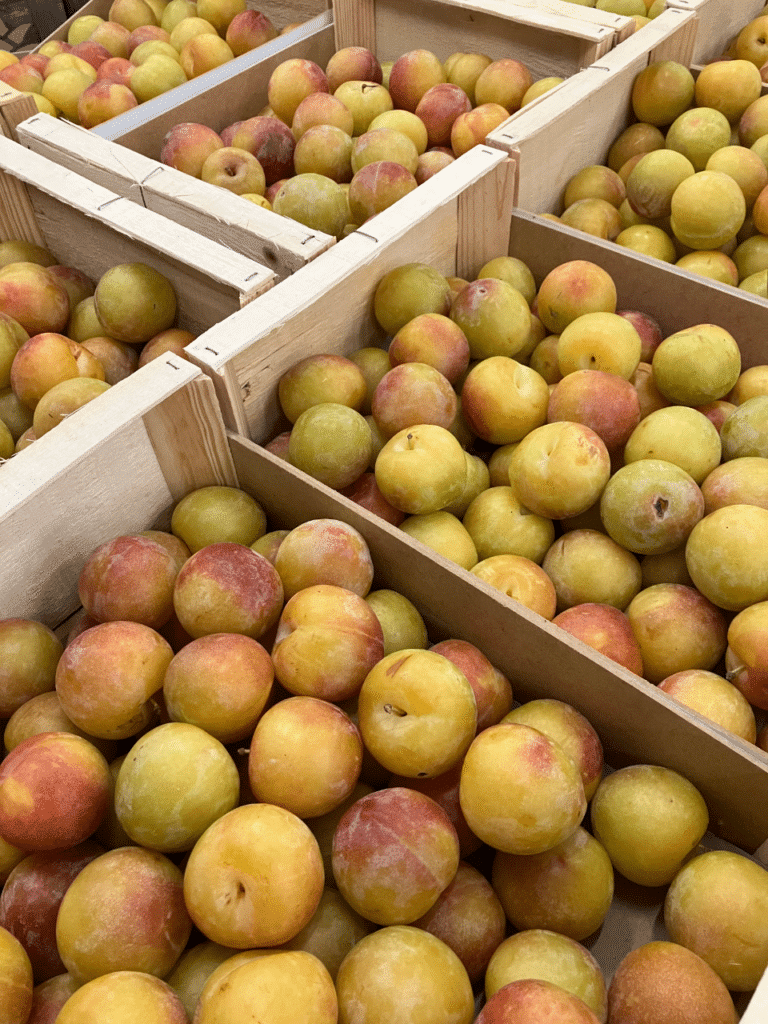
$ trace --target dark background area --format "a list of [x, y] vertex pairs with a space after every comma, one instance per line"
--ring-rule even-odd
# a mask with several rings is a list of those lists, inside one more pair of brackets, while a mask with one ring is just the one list
[[15, 51], [33, 48], [68, 18], [83, 6], [86, 0], [16, 0], [0, 0], [0, 49]]

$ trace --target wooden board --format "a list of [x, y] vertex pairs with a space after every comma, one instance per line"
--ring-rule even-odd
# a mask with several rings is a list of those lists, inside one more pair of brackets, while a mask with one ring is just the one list
[[251, 307], [190, 345], [187, 354], [214, 377], [229, 426], [243, 434], [261, 439], [280, 422], [273, 381], [296, 359], [296, 353], [320, 352], [332, 336], [338, 351], [349, 351], [367, 343], [364, 339], [379, 335], [371, 304], [372, 289], [386, 271], [405, 262], [425, 261], [446, 272], [476, 268], [506, 247], [513, 199], [514, 166], [499, 151], [480, 146], [473, 149], [403, 199], [339, 243], [292, 278], [280, 283]]
[[517, 204], [523, 209], [533, 212], [559, 212], [562, 207], [562, 194], [569, 179], [586, 165], [603, 162], [616, 136], [634, 119], [631, 107], [631, 89], [635, 76], [651, 62], [670, 59], [689, 65], [693, 49], [696, 25], [694, 13], [669, 9], [592, 66], [570, 80], [568, 92], [554, 91], [541, 97], [530, 108], [524, 108], [488, 136], [486, 142], [507, 152], [518, 164]]
[[336, 242], [333, 236], [306, 228], [291, 219], [279, 216], [223, 189], [200, 180], [64, 120], [36, 113], [18, 127], [17, 138], [21, 145], [143, 207], [265, 266], [281, 279], [308, 263]]
[[29, 118], [37, 113], [37, 106], [31, 95], [20, 92], [4, 83], [0, 83], [0, 133], [15, 140], [17, 139], [16, 127], [19, 123]]
[[723, 53], [745, 25], [760, 14], [765, 6], [764, 0], [667, 0], [667, 7], [693, 12], [697, 19], [697, 32], [693, 58], [694, 62], [702, 64], [719, 56]]
[[295, 57], [303, 57], [325, 66], [334, 51], [332, 20], [330, 13], [324, 13], [285, 37], [274, 40], [259, 49], [143, 104], [93, 129], [93, 133], [103, 138], [117, 141], [138, 153], [157, 159], [166, 133], [176, 124], [188, 121], [203, 123], [218, 131], [230, 124], [256, 115], [267, 104], [267, 85], [273, 69], [285, 60]]
[[454, 0], [428, 0], [415, 4], [407, 0], [335, 0], [334, 9], [337, 48], [353, 45], [367, 46], [383, 60], [394, 59], [411, 49], [427, 47], [443, 60], [455, 51], [485, 53], [494, 59], [509, 55], [527, 65], [535, 78], [557, 75], [566, 77], [591, 64], [613, 47], [622, 31], [599, 24], [546, 13], [500, 0], [476, 0], [469, 2]]
[[39, 619], [53, 628], [78, 609], [77, 580], [85, 558], [100, 543], [118, 534], [143, 530], [160, 521], [168, 522], [168, 507], [190, 489], [211, 484], [234, 484], [235, 475], [211, 381], [189, 362], [167, 355], [140, 369], [71, 416], [30, 446], [0, 465], [0, 533], [3, 555], [0, 561], [0, 618], [21, 616]]
[[179, 325], [198, 335], [273, 286], [275, 275], [265, 267], [140, 207], [4, 138], [0, 138], [0, 238], [22, 238], [48, 247], [61, 263], [75, 266], [94, 280], [115, 263], [144, 261], [167, 276], [176, 289], [179, 301]]

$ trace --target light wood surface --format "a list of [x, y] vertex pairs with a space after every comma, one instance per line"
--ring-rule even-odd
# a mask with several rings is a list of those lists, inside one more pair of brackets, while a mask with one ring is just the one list
[[667, 0], [668, 7], [693, 12], [697, 19], [697, 33], [693, 58], [698, 63], [704, 63], [717, 57], [727, 49], [733, 39], [746, 24], [760, 14], [765, 6], [764, 0]]
[[488, 136], [487, 143], [511, 154], [518, 163], [518, 206], [532, 212], [560, 212], [564, 188], [573, 175], [587, 165], [603, 162], [614, 139], [634, 118], [631, 107], [632, 82], [642, 69], [656, 60], [675, 60], [688, 66], [692, 54], [696, 25], [695, 14], [669, 9], [597, 62], [569, 81], [567, 91], [561, 87], [520, 111]]
[[172, 502], [191, 488], [213, 484], [233, 484], [236, 479], [211, 381], [190, 363], [168, 355], [140, 369], [65, 420], [31, 445], [0, 465], [0, 535], [3, 539], [3, 557], [0, 561], [0, 617], [31, 617], [55, 627], [78, 609], [77, 580], [85, 559], [97, 545], [117, 535], [146, 529], [166, 519]]
[[9, 138], [16, 139], [16, 129], [18, 124], [37, 113], [37, 106], [33, 98], [30, 94], [20, 92], [5, 83], [0, 83], [0, 132]]
[[485, 53], [494, 59], [511, 56], [527, 65], [536, 79], [556, 75], [566, 77], [591, 64], [615, 45], [624, 28], [618, 30], [601, 24], [496, 0], [477, 0], [470, 2], [451, 0], [428, 0], [415, 4], [409, 0], [335, 0], [336, 46], [340, 48], [351, 45], [365, 46], [374, 51], [380, 60], [395, 59], [411, 49], [428, 48], [442, 60], [455, 51]]
[[282, 279], [316, 257], [336, 242], [333, 236], [305, 228], [289, 218], [279, 216], [223, 189], [200, 180], [64, 120], [37, 113], [20, 125], [17, 135], [21, 145], [198, 234], [262, 264]]

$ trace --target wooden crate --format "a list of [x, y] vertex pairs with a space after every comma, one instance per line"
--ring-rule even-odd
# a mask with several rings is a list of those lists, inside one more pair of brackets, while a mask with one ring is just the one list
[[[617, 282], [620, 308], [638, 308], [657, 318], [665, 335], [701, 321], [702, 309], [737, 338], [745, 366], [764, 362], [763, 332], [768, 331], [768, 306], [757, 299], [561, 227], [511, 208], [506, 185], [512, 169], [502, 155], [480, 146], [474, 153], [478, 173], [473, 182], [454, 198], [448, 197], [418, 218], [391, 222], [377, 239], [359, 237], [356, 262], [326, 280], [317, 282], [314, 293], [291, 294], [282, 282], [250, 310], [231, 319], [226, 326], [231, 346], [227, 358], [208, 356], [190, 347], [190, 353], [216, 379], [231, 375], [237, 385], [247, 384], [246, 412], [252, 439], [265, 442], [285, 427], [276, 396], [278, 377], [302, 356], [325, 352], [347, 354], [361, 346], [384, 344], [383, 333], [373, 317], [372, 300], [378, 282], [389, 269], [411, 261], [426, 262], [447, 274], [474, 277], [484, 261], [506, 252], [526, 260], [538, 283], [551, 268], [569, 259], [589, 259], [603, 266]], [[209, 348], [215, 348], [224, 331], [215, 328], [205, 337]], [[448, 572], [466, 581], [468, 574], [438, 559]], [[315, 483], [316, 488], [331, 501], [346, 502], [333, 492]], [[495, 234], [482, 232], [482, 217], [488, 225], [502, 224]], [[654, 687], [631, 678], [640, 690], [658, 695]], [[768, 769], [768, 760], [759, 752], [752, 754], [763, 769]], [[526, 671], [529, 683], [536, 676], [532, 663]], [[276, 460], [275, 475], [285, 464]], [[342, 250], [340, 245], [328, 254], [329, 258]], [[558, 629], [551, 636], [562, 639]]]
[[765, 6], [764, 0], [682, 0], [667, 0], [668, 7], [694, 13], [697, 20], [697, 31], [692, 63], [703, 64], [714, 59], [723, 53], [745, 25], [760, 14]]
[[326, 11], [302, 28], [261, 48], [257, 59], [253, 50], [247, 62], [233, 61], [217, 70], [215, 89], [205, 75], [90, 130], [36, 111], [17, 135], [21, 144], [126, 198], [267, 266], [280, 279], [294, 272], [335, 244], [334, 236], [311, 229], [159, 162], [164, 136], [173, 125], [186, 121], [202, 122], [219, 131], [232, 121], [254, 116], [266, 101], [267, 82], [275, 65], [298, 54], [325, 64], [333, 51], [331, 13]]
[[[27, 614], [55, 626], [63, 612], [77, 605], [76, 581], [83, 560], [94, 546], [116, 535], [154, 527], [168, 529], [173, 504], [192, 488], [212, 484], [240, 485], [263, 505], [271, 528], [290, 527], [317, 517], [341, 518], [359, 530], [368, 542], [376, 570], [375, 587], [391, 587], [407, 595], [422, 612], [433, 640], [453, 636], [475, 643], [512, 680], [517, 700], [551, 697], [569, 702], [590, 719], [604, 742], [608, 764], [657, 763], [687, 775], [701, 790], [710, 807], [712, 832], [703, 839], [704, 848], [728, 847], [712, 833], [722, 832], [749, 856], [768, 834], [768, 762], [760, 752], [730, 738], [663, 694], [590, 651], [522, 607], [491, 590], [469, 574], [456, 572], [411, 539], [325, 488], [314, 485], [248, 440], [225, 434], [209, 379], [187, 364], [167, 356], [150, 392], [140, 390], [138, 377], [128, 378], [113, 394], [114, 406], [108, 423], [88, 405], [66, 425], [71, 441], [64, 462], [50, 461], [30, 480], [20, 458], [0, 467], [6, 488], [0, 489], [1, 536], [21, 539], [23, 551], [7, 543], [0, 569], [0, 616]], [[665, 935], [659, 922], [660, 892], [625, 886], [617, 876], [615, 903], [592, 949], [608, 981], [617, 963], [632, 947]], [[751, 998], [743, 1024], [758, 1024], [766, 1019], [766, 983]], [[23, 492], [25, 508], [9, 507], [7, 490]], [[124, 469], [116, 479], [112, 471], [116, 463]]]
[[198, 335], [238, 310], [271, 287], [276, 277], [269, 269], [150, 212], [2, 137], [0, 141], [0, 239], [23, 239], [49, 248], [62, 264], [75, 266], [94, 280], [115, 263], [143, 261], [167, 276], [176, 290], [179, 303], [178, 325]]
[[603, 162], [618, 133], [635, 120], [631, 105], [631, 91], [634, 78], [643, 68], [656, 61], [671, 60], [690, 65], [695, 40], [696, 22], [694, 13], [669, 9], [644, 27], [642, 31], [619, 45], [595, 65], [571, 79], [568, 94], [543, 95], [528, 109], [524, 108], [488, 136], [487, 144], [503, 150], [514, 160], [518, 168], [517, 203], [522, 209], [536, 213], [561, 211], [563, 191], [569, 179], [586, 165]]
[[415, 4], [406, 0], [334, 0], [334, 19], [337, 49], [356, 44], [370, 48], [381, 60], [394, 59], [411, 49], [427, 47], [443, 60], [454, 51], [486, 53], [494, 59], [510, 55], [526, 64], [535, 78], [557, 75], [566, 77], [594, 62], [632, 32], [635, 24], [629, 19], [620, 19], [609, 27], [603, 19], [581, 19], [561, 10], [571, 5], [555, 3], [544, 10], [535, 5], [510, 3], [503, 0], [428, 0]]

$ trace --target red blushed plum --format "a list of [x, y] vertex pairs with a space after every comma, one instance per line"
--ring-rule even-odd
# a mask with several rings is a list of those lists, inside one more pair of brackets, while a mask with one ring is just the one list
[[79, 120], [81, 125], [86, 128], [91, 128], [136, 107], [139, 103], [128, 85], [103, 79], [95, 82], [84, 90], [78, 99], [77, 110]]
[[408, 362], [395, 367], [383, 376], [372, 397], [371, 409], [374, 420], [382, 434], [388, 438], [405, 428], [419, 424], [435, 424], [448, 429], [456, 416], [457, 406], [457, 395], [447, 378], [430, 364], [418, 362]]
[[335, 702], [345, 700], [356, 695], [368, 673], [383, 656], [383, 632], [377, 616], [362, 596], [338, 586], [319, 584], [302, 589], [287, 601], [281, 616], [272, 652], [276, 678], [289, 692]]
[[341, 490], [341, 494], [385, 520], [394, 526], [399, 526], [406, 518], [405, 513], [391, 505], [384, 497], [379, 489], [373, 472], [366, 472], [361, 475], [355, 483]]
[[493, 886], [513, 927], [521, 931], [528, 929], [545, 929], [563, 934], [581, 943], [600, 928], [612, 903], [614, 892], [614, 873], [610, 858], [602, 845], [581, 826], [565, 841], [538, 855], [516, 855], [499, 852], [494, 858], [491, 877]]
[[476, 1019], [475, 1024], [508, 1024], [512, 1021], [516, 1024], [539, 1024], [550, 1019], [560, 1024], [600, 1024], [599, 1018], [582, 1000], [554, 984], [545, 980], [526, 979], [509, 983], [500, 989], [489, 999]]
[[557, 743], [534, 728], [516, 723], [493, 725], [476, 737], [465, 756], [460, 784], [460, 799], [462, 810], [471, 829], [478, 837], [495, 849], [518, 854], [536, 854], [555, 846], [573, 833], [583, 818], [587, 805], [580, 773], [573, 761]]
[[203, 124], [191, 122], [183, 122], [173, 126], [164, 138], [160, 154], [160, 162], [197, 178], [201, 178], [202, 166], [211, 154], [224, 146], [221, 137], [211, 128]]
[[722, 399], [720, 399], [695, 407], [695, 409], [705, 415], [713, 424], [719, 432], [720, 432], [725, 421], [736, 408], [734, 404]]
[[110, 81], [123, 85], [130, 86], [130, 81], [136, 66], [131, 63], [127, 58], [119, 57], [111, 57], [101, 64], [97, 72], [97, 81], [101, 80]]
[[194, 638], [221, 632], [238, 633], [258, 639], [278, 620], [283, 604], [283, 586], [275, 569], [267, 559], [241, 544], [225, 542], [209, 545], [194, 553], [179, 572], [174, 589], [174, 607], [182, 627]]
[[676, 584], [658, 584], [642, 589], [626, 608], [626, 613], [641, 652], [645, 678], [654, 683], [659, 683], [669, 675], [689, 669], [713, 669], [726, 651], [728, 626], [725, 614], [694, 588]]
[[210, 635], [191, 641], [176, 654], [167, 669], [163, 684], [163, 693], [170, 720], [198, 726], [225, 744], [239, 742], [250, 736], [266, 704], [272, 689], [274, 670], [270, 656], [259, 642], [241, 634], [222, 633]]
[[42, 332], [61, 332], [66, 328], [70, 312], [68, 295], [63, 287], [45, 268], [33, 263], [22, 262], [7, 265], [0, 270], [0, 308], [18, 322], [31, 337]]
[[596, 731], [585, 717], [569, 704], [555, 699], [541, 699], [526, 702], [508, 713], [504, 718], [503, 722], [518, 722], [537, 729], [558, 743], [574, 761], [580, 771], [587, 800], [591, 799], [601, 779], [604, 761], [602, 744]]
[[180, 564], [163, 545], [148, 537], [136, 536], [120, 536], [99, 546], [87, 559], [80, 574], [78, 585], [78, 593], [84, 608], [97, 622], [127, 620], [141, 623], [158, 630], [169, 620], [173, 612], [173, 591]]
[[529, 306], [521, 292], [506, 281], [495, 278], [481, 278], [471, 283], [458, 294], [451, 305], [450, 318], [460, 326], [469, 341], [471, 359], [481, 360], [489, 356], [504, 356], [513, 357], [519, 353], [527, 342], [531, 328], [531, 316]]
[[447, 316], [435, 313], [425, 313], [415, 317], [399, 330], [392, 340], [388, 349], [389, 360], [392, 367], [409, 362], [425, 363], [435, 367], [453, 386], [464, 375], [468, 367], [470, 358], [469, 345], [466, 336], [459, 326]]
[[415, 778], [398, 775], [391, 775], [387, 783], [389, 787], [402, 787], [415, 790], [431, 798], [445, 811], [456, 830], [459, 840], [461, 857], [468, 857], [482, 846], [482, 842], [470, 829], [461, 809], [459, 797], [459, 788], [461, 772], [461, 762], [459, 762], [441, 775], [430, 778]]
[[431, 87], [446, 82], [446, 76], [441, 63], [433, 52], [423, 49], [416, 49], [403, 54], [394, 63], [390, 72], [388, 89], [395, 107], [415, 112], [419, 102]]
[[730, 504], [749, 504], [768, 509], [768, 460], [758, 456], [746, 456], [724, 462], [713, 470], [702, 483], [701, 488], [705, 502], [705, 514]]
[[288, 462], [288, 453], [290, 438], [290, 431], [284, 431], [278, 435], [264, 446], [266, 450], [270, 451], [273, 455]]
[[412, 191], [418, 186], [413, 174], [400, 164], [384, 160], [368, 164], [355, 173], [350, 183], [348, 195], [349, 207], [354, 224], [360, 225], [370, 218], [381, 212]]
[[341, 130], [348, 136], [353, 135], [354, 121], [352, 113], [340, 100], [328, 93], [312, 93], [300, 103], [294, 115], [291, 127], [291, 133], [297, 143], [310, 128], [320, 126], [333, 126]]
[[225, 39], [236, 58], [277, 37], [277, 30], [268, 17], [257, 10], [250, 9], [236, 13], [226, 28]]
[[446, 146], [450, 144], [451, 130], [454, 122], [459, 115], [468, 112], [472, 109], [472, 104], [466, 93], [460, 86], [448, 83], [440, 83], [429, 88], [420, 100], [415, 109], [415, 113], [424, 123], [427, 129], [428, 141], [429, 146]]
[[487, 135], [508, 119], [509, 113], [505, 107], [497, 103], [492, 102], [480, 104], [470, 111], [459, 115], [456, 119], [451, 130], [450, 145], [456, 159], [475, 146], [483, 144]]
[[496, 724], [511, 710], [513, 701], [512, 687], [509, 681], [487, 658], [479, 649], [469, 642], [458, 639], [448, 639], [431, 646], [430, 650], [445, 657], [461, 670], [469, 682], [474, 694], [477, 708], [477, 733]]
[[559, 421], [579, 422], [589, 427], [600, 436], [609, 452], [614, 452], [625, 445], [630, 435], [640, 420], [640, 404], [636, 389], [629, 381], [615, 374], [596, 370], [578, 370], [569, 374], [556, 384], [550, 395], [547, 416], [548, 422]]
[[638, 675], [643, 675], [643, 664], [641, 650], [635, 638], [628, 617], [618, 609], [611, 606], [595, 603], [584, 603], [567, 609], [554, 617], [552, 622], [597, 651]]
[[56, 924], [56, 937], [60, 955], [69, 973], [81, 983], [114, 971], [133, 970], [163, 978], [173, 968], [189, 938], [192, 924], [184, 902], [182, 873], [165, 855], [139, 847], [123, 847], [103, 854], [84, 867], [69, 886], [62, 900]]
[[316, 910], [323, 891], [324, 871], [320, 849], [309, 827], [294, 814], [274, 804], [245, 804], [227, 813], [206, 830], [191, 852], [184, 875], [184, 896], [195, 925], [212, 941], [238, 949], [248, 950], [279, 945], [290, 940], [310, 921]]
[[160, 634], [143, 624], [119, 621], [94, 626], [77, 636], [65, 649], [56, 671], [56, 687], [63, 711], [76, 725], [90, 735], [105, 739], [122, 739], [136, 734], [151, 721], [156, 710], [150, 698], [162, 687], [165, 672], [173, 656], [173, 649]]
[[367, 544], [358, 530], [338, 520], [323, 518], [308, 521], [293, 529], [280, 545], [275, 561], [275, 567], [282, 581], [286, 599], [307, 587], [323, 583], [345, 588], [363, 597], [369, 593], [373, 579], [373, 565]]
[[0, 896], [0, 925], [12, 933], [21, 943], [30, 959], [36, 984], [43, 982], [65, 972], [56, 944], [56, 920], [60, 904], [71, 883], [85, 865], [104, 852], [102, 847], [93, 842], [86, 842], [67, 850], [31, 854], [19, 863], [10, 874]]
[[65, 849], [81, 843], [93, 833], [106, 813], [110, 789], [108, 764], [103, 756], [89, 741], [73, 734], [56, 732], [39, 734], [19, 743], [0, 765], [0, 835], [6, 842], [30, 851]]
[[[256, 800], [283, 807], [301, 818], [312, 818], [328, 813], [349, 797], [359, 777], [362, 761], [363, 746], [359, 731], [347, 714], [332, 703], [312, 697], [298, 696], [282, 700], [265, 712], [259, 721], [251, 739], [248, 766], [250, 785]], [[301, 786], [296, 785], [297, 778], [303, 780]]]
[[51, 629], [38, 621], [19, 618], [0, 619], [0, 719], [9, 718], [19, 708], [31, 698], [54, 689], [56, 668], [64, 647]]
[[750, 703], [762, 709], [768, 709], [768, 602], [762, 601], [749, 606], [735, 616], [728, 627], [726, 659], [727, 679], [737, 687]]
[[333, 54], [326, 65], [326, 72], [330, 92], [334, 93], [339, 86], [346, 81], [366, 81], [382, 84], [382, 71], [380, 63], [372, 52], [365, 47], [351, 46], [340, 49]]
[[478, 870], [465, 862], [460, 862], [456, 875], [429, 911], [415, 922], [416, 926], [424, 929], [447, 944], [461, 960], [473, 985], [481, 981], [491, 957], [506, 935], [506, 919], [503, 907], [490, 884]]
[[33, 991], [31, 1012], [26, 1024], [55, 1024], [62, 1007], [79, 986], [77, 982], [67, 973], [63, 973], [35, 986]]
[[524, 95], [533, 83], [531, 73], [525, 65], [511, 58], [505, 58], [491, 62], [480, 74], [475, 84], [475, 104], [497, 103], [506, 108], [510, 114], [518, 110], [521, 106]]
[[654, 318], [643, 312], [635, 310], [617, 310], [617, 315], [621, 316], [632, 324], [641, 338], [641, 362], [651, 363], [655, 351], [663, 339], [661, 327]]
[[414, 790], [399, 787], [374, 792], [358, 800], [343, 816], [334, 835], [332, 853], [333, 874], [339, 890], [350, 905], [364, 918], [380, 925], [410, 924], [427, 912], [455, 876], [459, 863], [459, 843], [456, 831], [447, 815], [435, 801]]
[[248, 151], [258, 160], [263, 169], [266, 183], [269, 186], [281, 179], [289, 177], [293, 174], [293, 159], [296, 139], [288, 126], [275, 117], [255, 116], [239, 123], [229, 145]]
[[0, 71], [0, 81], [20, 91], [40, 94], [42, 91], [43, 75], [33, 67], [19, 62], [4, 67]]
[[555, 267], [542, 281], [536, 299], [537, 316], [553, 334], [560, 334], [565, 327], [578, 317], [589, 312], [615, 312], [617, 299], [615, 283], [604, 269], [589, 261], [572, 260]]
[[419, 156], [415, 176], [417, 184], [421, 185], [430, 178], [455, 160], [455, 158], [452, 153], [447, 153], [441, 150], [429, 150]]

